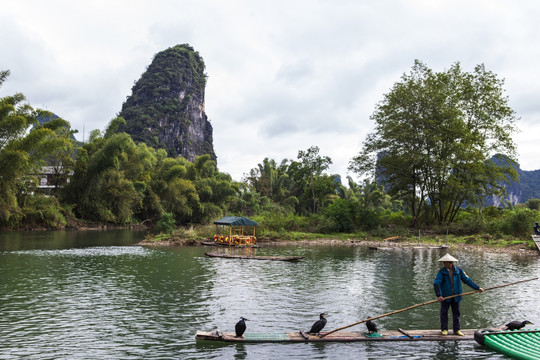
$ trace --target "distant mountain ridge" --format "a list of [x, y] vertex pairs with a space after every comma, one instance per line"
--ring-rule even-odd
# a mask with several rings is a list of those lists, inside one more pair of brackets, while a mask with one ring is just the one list
[[141, 77], [132, 88], [132, 93], [125, 102], [119, 115], [126, 119], [126, 125], [119, 130], [127, 132], [135, 141], [143, 142], [152, 147], [165, 149], [170, 157], [181, 156], [192, 162], [199, 155], [208, 154], [212, 159], [216, 160], [213, 144], [213, 129], [205, 112], [205, 88], [206, 84], [205, 65], [201, 56], [189, 44], [182, 44], [170, 48], [156, 54], [153, 60]]
[[528, 200], [533, 198], [540, 199], [540, 170], [524, 171], [526, 170], [519, 170], [520, 183], [522, 190], [522, 199], [525, 200], [520, 202], [525, 202]]
[[[485, 205], [490, 206], [500, 206], [507, 202], [513, 205], [524, 203], [531, 199], [540, 199], [540, 169], [531, 171], [521, 170], [518, 163], [514, 163], [513, 166], [518, 175], [518, 181], [511, 180], [503, 185], [506, 190], [506, 194], [502, 198], [494, 195], [485, 198]], [[498, 156], [497, 155], [489, 159], [499, 166], [508, 166], [502, 163], [508, 161], [508, 158], [504, 156]], [[384, 184], [385, 178], [380, 168], [377, 165], [375, 178], [378, 184]], [[379, 153], [376, 158], [380, 159], [383, 155], [383, 153]]]
[[[57, 119], [61, 118], [57, 115], [53, 113], [51, 113], [47, 116], [48, 115], [40, 115], [37, 117], [37, 121], [39, 125], [44, 125], [44, 124], [56, 119]], [[71, 132], [70, 137], [73, 141], [77, 142], [77, 141], [73, 133], [72, 134]]]
[[[518, 174], [518, 181], [510, 181], [510, 183], [505, 185], [507, 193], [502, 199], [495, 197], [488, 199], [488, 205], [501, 206], [505, 201], [514, 205], [527, 202], [530, 199], [540, 199], [540, 170], [521, 170], [517, 162], [514, 166]], [[500, 163], [495, 156], [491, 159], [496, 163]]]

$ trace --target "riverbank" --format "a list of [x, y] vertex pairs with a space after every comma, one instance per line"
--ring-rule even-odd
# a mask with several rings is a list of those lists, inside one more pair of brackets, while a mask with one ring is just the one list
[[540, 255], [537, 250], [530, 249], [522, 244], [513, 245], [513, 246], [498, 247], [491, 245], [484, 245], [456, 243], [441, 244], [431, 243], [398, 242], [382, 241], [358, 240], [349, 240], [325, 239], [319, 239], [317, 240], [285, 241], [272, 242], [272, 245], [282, 245], [299, 244], [304, 246], [319, 245], [341, 245], [364, 246], [372, 248], [377, 248], [390, 249], [395, 248], [432, 247], [447, 246], [449, 251], [456, 249], [477, 252], [500, 253], [528, 255], [533, 256]]
[[[534, 256], [540, 255], [539, 251], [534, 249], [529, 248], [523, 243], [507, 246], [482, 245], [476, 244], [452, 243], [444, 244], [428, 242], [423, 243], [403, 241], [368, 240], [324, 238], [317, 239], [295, 240], [288, 240], [264, 239], [258, 241], [257, 245], [261, 247], [284, 246], [296, 245], [303, 246], [362, 246], [376, 249], [381, 248], [387, 249], [398, 248], [426, 247], [447, 246], [449, 251], [456, 249], [476, 252], [497, 253], [503, 253], [515, 255]], [[201, 241], [209, 241], [206, 239], [189, 239], [176, 238], [157, 241], [146, 239], [140, 242], [139, 245], [154, 247], [187, 246], [197, 246], [201, 245]]]

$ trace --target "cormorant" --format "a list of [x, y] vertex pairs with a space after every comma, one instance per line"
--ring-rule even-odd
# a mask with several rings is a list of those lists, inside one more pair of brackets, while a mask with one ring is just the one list
[[249, 320], [243, 317], [240, 317], [240, 319], [235, 326], [236, 337], [242, 337], [246, 329], [246, 325], [245, 320]]
[[370, 334], [371, 333], [377, 333], [378, 331], [377, 326], [375, 322], [371, 320], [369, 320], [366, 322], [366, 326]]
[[519, 321], [515, 320], [517, 321], [513, 321], [505, 325], [507, 328], [506, 330], [512, 331], [515, 330], [519, 330], [528, 324], [533, 325], [530, 321], [527, 320], [523, 321]]
[[315, 334], [320, 335], [320, 331], [324, 328], [327, 322], [327, 320], [325, 317], [326, 314], [325, 313], [321, 313], [320, 315], [320, 319], [315, 322], [312, 326], [310, 331], [307, 333], [311, 334]]

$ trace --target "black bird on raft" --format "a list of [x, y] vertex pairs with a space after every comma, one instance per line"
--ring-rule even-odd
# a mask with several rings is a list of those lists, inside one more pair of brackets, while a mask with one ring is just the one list
[[237, 322], [235, 326], [235, 329], [236, 337], [242, 337], [246, 329], [246, 325], [245, 321], [249, 319], [243, 318], [245, 317], [240, 317], [240, 321]]
[[371, 320], [367, 320], [367, 322], [365, 323], [369, 333], [377, 333], [378, 331], [377, 326], [375, 322]]
[[319, 320], [316, 321], [312, 326], [309, 332], [307, 333], [312, 334], [316, 334], [320, 336], [320, 332], [325, 326], [327, 322], [327, 319], [325, 318], [326, 314], [321, 312]]
[[517, 321], [513, 321], [505, 325], [507, 328], [506, 330], [512, 331], [515, 330], [519, 330], [524, 327], [524, 326], [529, 324], [532, 325], [534, 324], [527, 320], [523, 321], [521, 321], [515, 320]]

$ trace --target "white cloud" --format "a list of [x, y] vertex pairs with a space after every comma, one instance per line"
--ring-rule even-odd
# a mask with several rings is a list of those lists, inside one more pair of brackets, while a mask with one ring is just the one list
[[374, 129], [369, 119], [375, 105], [399, 78], [419, 59], [438, 72], [460, 60], [464, 71], [472, 71], [474, 66], [481, 63], [506, 80], [507, 95], [521, 120], [519, 124], [523, 131], [515, 137], [522, 169], [538, 169], [534, 136], [540, 129], [540, 106], [536, 100], [540, 96], [537, 40], [540, 24], [536, 19], [540, 4], [534, 1], [511, 2], [506, 0], [464, 1], [359, 1], [355, 0], [323, 1], [194, 1], [93, 1], [84, 3], [61, 0], [37, 1], [21, 0], [5, 3], [0, 14], [0, 70], [11, 70], [11, 76], [0, 90], [0, 96], [20, 92], [25, 94], [33, 106], [47, 109], [69, 120], [82, 138], [82, 130], [102, 129], [120, 110], [134, 83], [145, 70], [156, 53], [177, 44], [188, 43], [204, 58], [207, 73], [206, 112], [214, 128], [214, 143], [220, 170], [228, 172], [237, 180], [266, 157], [280, 161], [285, 158], [295, 159], [298, 151], [316, 145], [335, 162], [329, 171], [346, 176], [347, 163], [360, 149], [365, 135]]

